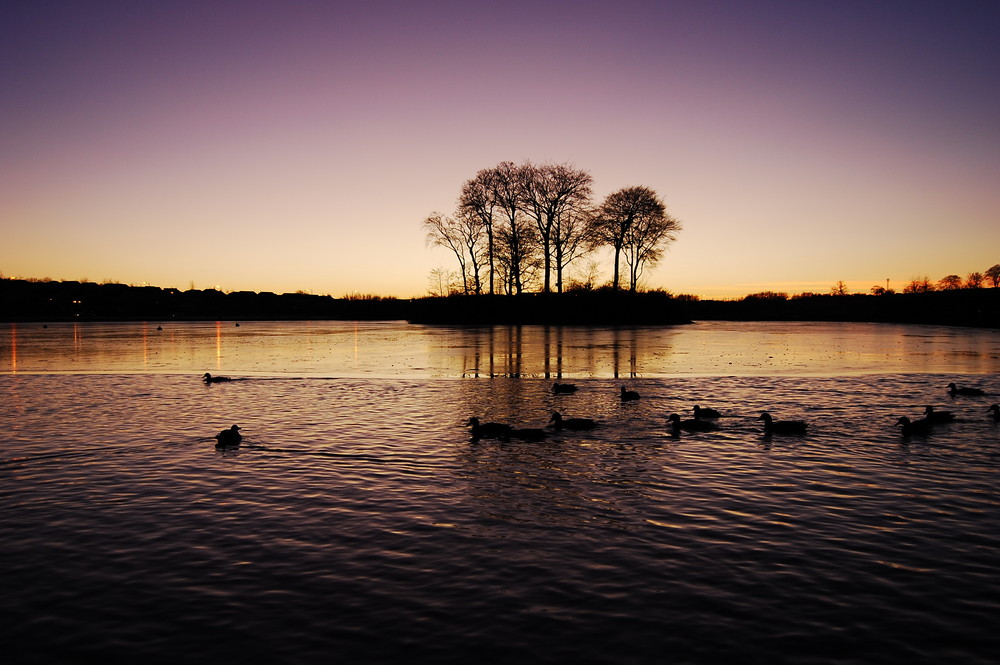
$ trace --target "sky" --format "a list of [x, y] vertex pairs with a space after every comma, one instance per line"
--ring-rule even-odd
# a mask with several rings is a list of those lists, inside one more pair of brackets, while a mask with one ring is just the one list
[[[596, 201], [625, 186], [653, 188], [684, 227], [658, 266], [643, 275], [645, 286], [704, 297], [737, 297], [762, 290], [827, 293], [838, 280], [861, 293], [878, 284], [900, 289], [911, 279], [980, 272], [1000, 262], [1000, 5], [993, 0], [679, 1], [282, 1], [11, 1], [0, 5], [0, 276], [105, 281], [179, 288], [411, 296], [426, 295], [432, 269], [458, 267], [450, 253], [427, 245], [422, 222], [431, 212], [453, 213], [462, 183], [502, 161], [570, 164], [593, 175]], [[602, 279], [610, 278], [610, 259], [601, 256]]]

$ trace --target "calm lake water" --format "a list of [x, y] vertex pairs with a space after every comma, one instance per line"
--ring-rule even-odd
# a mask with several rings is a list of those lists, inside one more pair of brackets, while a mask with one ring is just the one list
[[[994, 663], [1000, 658], [1000, 426], [986, 410], [1000, 399], [1000, 337], [995, 330], [837, 323], [705, 323], [669, 328], [423, 327], [394, 322], [224, 323], [0, 324], [0, 639], [6, 663], [385, 663]], [[593, 431], [552, 433], [545, 442], [469, 441], [468, 417], [543, 428], [554, 411], [600, 421]], [[716, 431], [671, 435], [666, 417], [675, 411], [690, 419], [694, 403], [724, 412]], [[919, 417], [927, 404], [958, 416], [925, 436], [902, 436], [894, 424], [899, 416]], [[810, 423], [806, 435], [763, 435], [760, 411]], [[236, 422], [246, 437], [237, 450], [217, 451], [212, 436]], [[949, 382], [982, 388], [989, 395], [949, 397]], [[574, 395], [551, 394], [558, 376], [580, 387]], [[238, 379], [209, 386], [199, 379], [205, 371]], [[639, 401], [620, 402], [622, 384], [643, 394]]]

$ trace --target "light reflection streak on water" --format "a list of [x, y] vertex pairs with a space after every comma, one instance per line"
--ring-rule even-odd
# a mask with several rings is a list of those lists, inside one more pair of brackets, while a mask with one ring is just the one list
[[215, 370], [221, 370], [222, 366], [222, 321], [215, 321], [215, 341], [216, 361]]

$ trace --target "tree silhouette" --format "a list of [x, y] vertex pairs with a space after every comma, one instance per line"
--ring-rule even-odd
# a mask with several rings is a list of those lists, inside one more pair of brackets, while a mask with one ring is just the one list
[[934, 291], [935, 289], [934, 285], [927, 276], [916, 278], [910, 281], [904, 288], [903, 293], [924, 293]]
[[524, 184], [528, 175], [528, 167], [516, 165], [512, 162], [501, 162], [494, 170], [493, 196], [503, 227], [502, 237], [505, 243], [507, 293], [522, 293], [524, 289], [524, 275], [531, 257], [531, 252], [536, 242], [536, 229], [527, 219], [524, 213]]
[[564, 289], [564, 274], [570, 263], [586, 254], [590, 244], [589, 237], [590, 222], [594, 213], [591, 208], [572, 208], [565, 211], [557, 218], [553, 243], [553, 260], [556, 276], [556, 291], [562, 293]]
[[490, 295], [495, 292], [496, 258], [496, 249], [494, 225], [494, 212], [497, 204], [494, 195], [496, 173], [494, 169], [483, 169], [478, 172], [474, 178], [464, 183], [459, 200], [459, 209], [463, 215], [472, 215], [479, 220], [487, 241], [486, 260], [488, 268], [488, 286]]
[[577, 238], [566, 231], [574, 227], [566, 218], [589, 206], [593, 177], [588, 173], [563, 164], [558, 165], [546, 164], [537, 166], [527, 163], [522, 167], [523, 203], [525, 211], [535, 222], [540, 240], [543, 264], [543, 292], [551, 292], [552, 259], [556, 258], [558, 273], [560, 267], [557, 255], [566, 255], [566, 244], [574, 242]]
[[1000, 263], [992, 266], [984, 272], [985, 276], [989, 279], [994, 289], [995, 288], [1000, 287]]
[[593, 218], [591, 224], [591, 238], [594, 245], [610, 245], [614, 251], [614, 270], [612, 284], [615, 291], [620, 289], [620, 263], [623, 252], [630, 269], [630, 291], [636, 291], [638, 280], [646, 265], [655, 265], [662, 255], [662, 246], [674, 240], [675, 234], [681, 227], [678, 221], [666, 214], [664, 204], [652, 189], [642, 186], [636, 186], [621, 189], [608, 195]]
[[464, 293], [480, 294], [482, 290], [481, 281], [481, 246], [484, 236], [483, 224], [480, 217], [467, 210], [460, 209], [455, 217], [449, 217], [436, 212], [427, 217], [424, 222], [428, 244], [444, 247], [451, 250], [458, 260]]
[[957, 290], [962, 288], [962, 279], [959, 275], [951, 274], [941, 278], [938, 282], [938, 288], [941, 290]]
[[629, 267], [629, 289], [635, 292], [644, 269], [657, 263], [681, 226], [678, 221], [666, 214], [665, 205], [649, 187], [630, 187], [611, 194], [596, 211], [591, 202], [593, 177], [587, 172], [565, 164], [517, 164], [507, 161], [480, 171], [462, 186], [455, 215], [451, 217], [435, 212], [424, 220], [428, 244], [448, 248], [457, 258], [465, 293], [483, 293], [483, 278], [487, 279], [486, 291], [518, 294], [540, 281], [542, 292], [551, 292], [554, 273], [556, 291], [563, 292], [564, 273], [570, 263], [596, 248], [607, 244], [614, 248], [614, 290], [619, 290], [622, 258]]

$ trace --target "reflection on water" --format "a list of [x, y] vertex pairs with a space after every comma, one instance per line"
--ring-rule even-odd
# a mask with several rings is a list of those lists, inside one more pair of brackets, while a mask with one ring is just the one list
[[400, 322], [244, 322], [239, 326], [227, 322], [163, 324], [140, 323], [5, 324], [0, 327], [0, 372], [147, 373], [202, 373], [207, 370], [254, 376], [266, 375], [437, 378], [453, 377], [630, 378], [682, 375], [835, 375], [881, 373], [932, 373], [977, 374], [1000, 371], [1000, 342], [994, 330], [863, 323], [711, 322], [672, 327], [612, 327], [504, 326], [461, 328], [408, 325]]
[[[586, 376], [637, 377], [643, 375], [638, 356], [646, 350], [650, 360], [657, 356], [666, 357], [671, 353], [671, 338], [677, 332], [671, 328], [571, 328], [560, 326], [499, 326], [491, 327], [449, 330], [453, 338], [439, 345], [444, 353], [454, 353], [459, 356], [464, 377], [529, 377], [561, 378], [565, 376]], [[650, 362], [650, 373], [655, 373]]]
[[[0, 325], [0, 640], [10, 662], [433, 663], [794, 663], [994, 665], [1000, 644], [995, 629], [1000, 597], [997, 472], [1000, 467], [1000, 426], [986, 411], [1000, 393], [1000, 349], [995, 331], [862, 324], [710, 323], [664, 328], [489, 327], [468, 329], [361, 322], [209, 323]], [[594, 430], [552, 432], [544, 443], [469, 439], [468, 417], [543, 428], [554, 412], [599, 421]], [[690, 417], [694, 403], [722, 411], [717, 431], [670, 435], [666, 418], [672, 411]], [[917, 418], [929, 403], [958, 417], [927, 436], [903, 436], [893, 424], [901, 414]], [[766, 436], [756, 416], [762, 411], [810, 423], [805, 436]], [[239, 450], [217, 451], [212, 435], [236, 423], [245, 437]], [[945, 385], [956, 382], [985, 389], [986, 397], [949, 397]], [[551, 381], [565, 376], [580, 387], [573, 395], [554, 395]], [[206, 370], [245, 379], [207, 386], [199, 379]], [[623, 403], [617, 395], [623, 383], [641, 392], [642, 400]]]
[[[141, 373], [120, 374], [8, 373], [0, 376], [0, 589], [0, 632], [9, 662], [432, 663], [794, 663], [994, 665], [1000, 644], [995, 628], [1000, 596], [997, 470], [1000, 466], [1000, 427], [985, 411], [995, 397], [950, 398], [944, 388], [952, 374], [882, 374], [843, 376], [698, 376], [628, 379], [644, 397], [626, 404], [616, 397], [621, 378], [580, 378], [575, 395], [552, 395], [550, 378], [389, 379], [262, 376], [206, 387], [197, 374]], [[544, 444], [471, 440], [464, 421], [471, 415], [528, 426], [543, 426], [555, 409], [601, 422], [594, 431], [553, 433]], [[918, 415], [927, 403], [955, 412], [960, 419], [926, 437], [902, 437], [892, 424], [898, 415]], [[724, 412], [717, 431], [670, 437], [665, 423], [668, 412], [689, 413], [695, 402]], [[492, 340], [496, 373], [544, 362], [523, 334], [519, 366], [515, 330]], [[765, 437], [755, 415], [764, 409], [811, 424], [805, 436]], [[348, 327], [343, 340], [349, 360], [364, 361], [369, 330]], [[235, 422], [245, 429], [239, 450], [219, 452], [211, 436]], [[469, 358], [480, 345], [483, 367], [489, 368], [491, 336], [464, 336]], [[1000, 376], [980, 374], [964, 381], [1000, 395]], [[218, 330], [210, 324], [201, 339], [213, 358]], [[330, 332], [321, 327], [310, 343], [324, 353]], [[263, 341], [252, 357], [268, 357], [277, 350]], [[571, 355], [569, 334], [563, 338], [563, 371]], [[222, 327], [223, 358], [233, 331]], [[616, 340], [610, 330], [594, 339]]]

